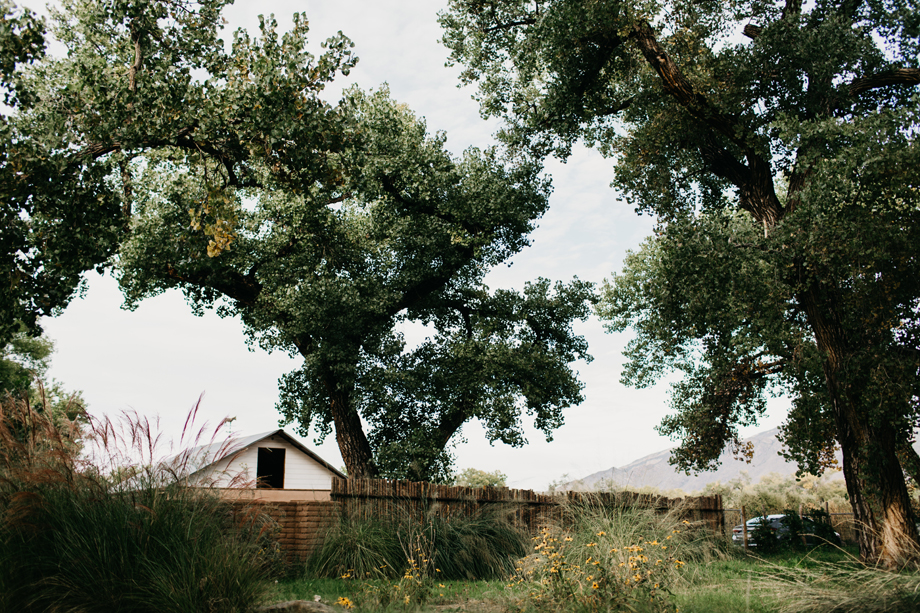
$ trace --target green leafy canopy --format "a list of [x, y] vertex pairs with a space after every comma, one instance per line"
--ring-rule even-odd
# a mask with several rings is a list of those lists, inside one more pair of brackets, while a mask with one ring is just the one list
[[[589, 358], [585, 341], [571, 330], [573, 320], [586, 318], [594, 298], [591, 284], [576, 280], [564, 285], [538, 279], [521, 293], [489, 290], [482, 282], [487, 270], [525, 248], [534, 223], [546, 210], [550, 188], [538, 162], [521, 153], [470, 149], [457, 158], [445, 151], [443, 134], [428, 135], [426, 125], [382, 89], [372, 93], [349, 89], [336, 105], [319, 96], [330, 80], [356, 66], [351, 43], [342, 33], [327, 40], [319, 57], [307, 52], [308, 19], [295, 13], [292, 30], [280, 34], [274, 18], [260, 19], [260, 36], [236, 32], [229, 52], [220, 37], [222, 0], [68, 1], [52, 14], [52, 33], [68, 49], [65, 58], [40, 58], [17, 42], [6, 55], [29, 98], [8, 119], [0, 184], [5, 191], [3, 245], [10, 272], [4, 323], [20, 320], [37, 330], [37, 317], [57, 313], [71, 299], [84, 271], [114, 265], [129, 307], [170, 288], [181, 288], [196, 313], [208, 307], [242, 320], [252, 342], [303, 356], [303, 368], [282, 378], [279, 406], [285, 423], [296, 423], [302, 434], [335, 432], [350, 474], [448, 478], [451, 438], [470, 418], [485, 421], [491, 440], [524, 444], [518, 421], [525, 411], [547, 435], [562, 423], [562, 409], [583, 399], [571, 361]], [[431, 325], [432, 336], [418, 348], [406, 347], [398, 326], [407, 320]], [[4, 22], [25, 42], [34, 24], [9, 11]]]
[[781, 432], [788, 452], [806, 470], [821, 472], [840, 445], [849, 493], [858, 517], [886, 540], [883, 548], [867, 529], [861, 543], [864, 556], [890, 563], [909, 555], [904, 544], [916, 539], [902, 471], [917, 474], [920, 460], [909, 446], [918, 418], [918, 220], [920, 97], [920, 12], [914, 0], [672, 2], [601, 0], [453, 0], [441, 17], [452, 62], [464, 65], [463, 81], [478, 84], [482, 113], [504, 118], [503, 140], [533, 154], [567, 156], [574, 141], [585, 140], [614, 161], [614, 186], [636, 210], [658, 216], [658, 232], [626, 260], [625, 270], [606, 285], [598, 311], [613, 330], [635, 329], [623, 382], [645, 386], [673, 369], [684, 375], [670, 396], [673, 410], [659, 429], [682, 441], [671, 460], [686, 471], [712, 468], [726, 445], [742, 452], [738, 428], [756, 423], [770, 391], [791, 396], [794, 406]]

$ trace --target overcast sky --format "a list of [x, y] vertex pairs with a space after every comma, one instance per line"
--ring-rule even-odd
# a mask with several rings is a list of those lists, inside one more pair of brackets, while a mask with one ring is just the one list
[[[44, 320], [44, 328], [57, 345], [50, 374], [72, 389], [81, 389], [93, 415], [114, 415], [126, 409], [159, 418], [166, 435], [176, 436], [190, 407], [204, 393], [199, 416], [213, 423], [234, 415], [233, 433], [249, 434], [278, 428], [277, 378], [297, 366], [298, 361], [283, 354], [247, 349], [240, 321], [209, 314], [196, 318], [177, 291], [146, 301], [133, 313], [121, 309], [122, 299], [114, 279], [89, 273], [86, 297], [75, 300], [59, 318]], [[259, 14], [274, 13], [282, 30], [289, 29], [293, 12], [305, 12], [311, 24], [311, 48], [318, 53], [320, 42], [340, 30], [354, 41], [359, 66], [325, 93], [334, 102], [343, 87], [356, 83], [367, 90], [388, 82], [393, 97], [426, 118], [429, 131], [445, 130], [449, 149], [458, 154], [469, 146], [488, 147], [499, 124], [480, 119], [472, 88], [457, 89], [459, 68], [446, 68], [447, 51], [439, 42], [438, 12], [446, 3], [439, 0], [240, 0], [226, 10], [226, 37], [241, 26], [256, 34]], [[609, 335], [594, 317], [576, 329], [588, 339], [594, 361], [575, 365], [585, 386], [585, 403], [567, 410], [565, 426], [556, 431], [551, 444], [528, 423], [528, 445], [519, 449], [487, 443], [478, 424], [468, 424], [456, 449], [458, 467], [505, 471], [512, 487], [541, 489], [566, 475], [574, 479], [627, 462], [674, 445], [653, 428], [667, 412], [667, 385], [638, 391], [618, 384], [627, 335]], [[599, 283], [620, 267], [625, 254], [651, 232], [652, 219], [638, 216], [609, 186], [612, 163], [581, 147], [565, 165], [550, 159], [546, 167], [554, 186], [550, 210], [540, 221], [529, 248], [486, 278], [491, 288], [522, 288], [525, 281], [541, 277], [567, 281], [574, 276]], [[306, 438], [305, 443], [334, 465], [343, 465], [332, 435], [321, 447]], [[771, 414], [756, 430], [774, 427], [785, 417], [781, 402], [774, 402]]]

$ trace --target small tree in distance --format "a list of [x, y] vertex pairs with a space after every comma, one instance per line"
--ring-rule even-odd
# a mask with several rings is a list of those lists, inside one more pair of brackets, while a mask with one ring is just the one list
[[507, 475], [498, 470], [490, 472], [473, 468], [466, 468], [459, 472], [454, 478], [452, 485], [475, 488], [490, 487], [507, 487]]

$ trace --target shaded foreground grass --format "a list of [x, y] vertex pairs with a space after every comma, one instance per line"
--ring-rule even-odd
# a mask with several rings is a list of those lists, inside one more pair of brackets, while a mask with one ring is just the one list
[[739, 549], [732, 558], [714, 561], [691, 570], [685, 575], [686, 582], [675, 592], [674, 602], [681, 612], [744, 613], [763, 613], [780, 611], [785, 603], [782, 597], [764, 590], [762, 580], [766, 575], [779, 569], [807, 569], [823, 564], [838, 565], [848, 563], [857, 552], [855, 548], [842, 550], [834, 546], [826, 545], [803, 551], [784, 551], [765, 556], [759, 556], [755, 553], [746, 554]]
[[[774, 613], [788, 609], [791, 601], [786, 594], [765, 588], [764, 580], [784, 570], [792, 572], [819, 572], [828, 568], [847, 568], [857, 550], [823, 546], [804, 551], [788, 551], [762, 557], [733, 550], [723, 559], [711, 559], [705, 563], [686, 567], [681, 580], [672, 588], [671, 609], [683, 613]], [[367, 603], [368, 585], [374, 591], [387, 582], [380, 580], [370, 582], [336, 579], [305, 579], [282, 581], [274, 586], [272, 601], [280, 601], [297, 599], [312, 600], [318, 595], [325, 602], [334, 603], [343, 597], [359, 611], [387, 610], [391, 609], [425, 611], [466, 611], [478, 613], [519, 612], [534, 610], [529, 600], [530, 590], [525, 586], [511, 584], [506, 580], [482, 581], [444, 581], [433, 583], [430, 597], [423, 606], [402, 607], [398, 606], [380, 607], [378, 603]], [[573, 603], [571, 610], [582, 609]]]
[[[690, 521], [692, 509], [677, 507], [660, 513], [655, 498], [618, 497], [564, 502], [558, 520], [538, 530], [524, 556], [512, 556], [516, 548], [484, 546], [486, 541], [503, 542], [493, 520], [427, 517], [427, 522], [410, 522], [410, 530], [398, 518], [385, 525], [378, 520], [345, 523], [306, 569], [307, 578], [332, 571], [342, 579], [280, 583], [275, 586], [276, 600], [316, 599], [364, 612], [466, 611], [484, 613], [602, 613], [627, 610], [636, 613], [817, 613], [910, 612], [920, 610], [920, 573], [915, 570], [893, 573], [860, 564], [855, 550], [842, 549], [828, 543], [805, 549], [795, 539], [785, 546], [797, 549], [746, 552], [714, 533], [706, 523]], [[492, 557], [503, 562], [482, 565], [483, 560]], [[478, 563], [468, 567], [466, 560], [479, 557]]]
[[[185, 486], [193, 464], [190, 451], [164, 461], [154, 461], [158, 437], [148, 421], [129, 416], [120, 422], [87, 418], [87, 431], [71, 434], [49, 416], [48, 406], [35, 407], [13, 397], [0, 397], [0, 613], [103, 613], [127, 611], [134, 613], [234, 613], [253, 610], [265, 597], [266, 580], [278, 560], [273, 542], [276, 525], [253, 509], [235, 516], [228, 513], [215, 491]], [[92, 444], [93, 453], [79, 455], [80, 436]], [[126, 457], [144, 458], [131, 464]]]

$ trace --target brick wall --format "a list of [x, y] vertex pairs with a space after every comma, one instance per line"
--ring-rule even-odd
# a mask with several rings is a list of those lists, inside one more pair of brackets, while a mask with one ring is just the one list
[[339, 518], [338, 504], [331, 501], [289, 501], [283, 502], [235, 501], [229, 503], [233, 510], [233, 515], [240, 519], [253, 517], [259, 514], [264, 514], [271, 518], [277, 531], [277, 538], [286, 563], [299, 563], [305, 561], [321, 544], [326, 534], [335, 524]]

